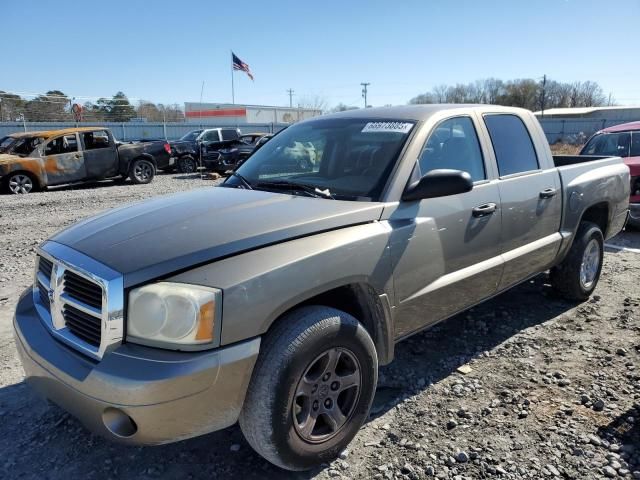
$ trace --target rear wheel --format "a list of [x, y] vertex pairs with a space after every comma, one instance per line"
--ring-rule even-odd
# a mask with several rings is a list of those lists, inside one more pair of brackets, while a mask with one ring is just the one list
[[136, 184], [146, 184], [150, 183], [153, 179], [155, 175], [155, 167], [153, 163], [149, 160], [145, 159], [137, 159], [132, 162], [130, 169], [129, 176], [132, 182]]
[[30, 193], [36, 189], [36, 183], [31, 176], [27, 174], [22, 172], [17, 172], [19, 173], [10, 174], [8, 178], [6, 183], [9, 193], [16, 194], [26, 194]]
[[597, 225], [591, 222], [581, 222], [572, 245], [566, 257], [561, 264], [551, 269], [551, 282], [554, 288], [565, 297], [569, 299], [583, 301], [589, 298], [596, 287], [601, 273], [604, 248], [604, 242], [603, 233]]
[[291, 470], [306, 470], [334, 458], [348, 445], [368, 416], [377, 381], [377, 356], [372, 339], [362, 325], [353, 317], [344, 312], [326, 307], [308, 306], [288, 314], [265, 336], [239, 420], [242, 431], [250, 445], [267, 460], [283, 468]]
[[184, 173], [192, 173], [196, 172], [197, 166], [195, 159], [189, 155], [178, 158], [178, 168], [179, 172]]

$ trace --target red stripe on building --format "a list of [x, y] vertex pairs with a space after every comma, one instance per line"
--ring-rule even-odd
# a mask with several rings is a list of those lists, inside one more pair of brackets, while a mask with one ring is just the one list
[[246, 116], [247, 111], [246, 108], [238, 108], [234, 109], [217, 109], [201, 110], [189, 111], [185, 112], [185, 116], [190, 118], [211, 117], [229, 117]]

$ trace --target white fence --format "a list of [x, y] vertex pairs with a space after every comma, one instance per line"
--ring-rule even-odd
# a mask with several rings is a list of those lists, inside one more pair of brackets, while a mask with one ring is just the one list
[[[76, 127], [89, 127], [93, 126], [110, 128], [117, 140], [124, 141], [142, 139], [163, 139], [174, 140], [179, 138], [190, 131], [203, 128], [211, 128], [211, 125], [199, 125], [195, 123], [149, 123], [143, 122], [139, 123], [129, 122], [125, 123], [103, 122], [84, 122], [80, 123], [68, 122], [1, 122], [0, 127], [0, 138], [9, 134], [17, 132], [53, 130]], [[288, 124], [267, 123], [269, 124], [243, 124], [239, 127], [243, 133], [261, 132], [266, 133], [274, 133], [284, 128]], [[228, 125], [229, 128], [236, 128], [236, 125]]]
[[[143, 122], [139, 123], [131, 122], [124, 123], [102, 122], [85, 122], [81, 123], [67, 122], [2, 122], [0, 126], [0, 138], [4, 136], [15, 132], [52, 130], [80, 126], [96, 126], [110, 128], [117, 139], [123, 141], [141, 139], [162, 139], [175, 140], [192, 130], [203, 128], [211, 128], [211, 125], [199, 125], [195, 123], [149, 123]], [[568, 143], [583, 143], [585, 139], [597, 131], [603, 128], [627, 122], [629, 120], [601, 119], [557, 119], [539, 118], [541, 124], [549, 143], [563, 142]], [[259, 132], [272, 133], [276, 132], [287, 126], [288, 124], [266, 123], [264, 124], [243, 124], [239, 126], [243, 133]], [[236, 128], [232, 124], [225, 127]]]

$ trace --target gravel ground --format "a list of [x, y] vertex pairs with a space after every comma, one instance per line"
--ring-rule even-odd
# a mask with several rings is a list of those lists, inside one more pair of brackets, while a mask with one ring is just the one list
[[[148, 186], [116, 185], [106, 182], [90, 187], [77, 187], [19, 197], [0, 196], [0, 478], [267, 478], [449, 478], [458, 479], [491, 478], [640, 478], [640, 254], [617, 248], [607, 250], [602, 279], [591, 301], [577, 305], [555, 297], [543, 275], [473, 309], [397, 345], [395, 362], [381, 369], [380, 382], [371, 418], [339, 460], [309, 473], [290, 474], [271, 466], [250, 450], [237, 427], [172, 445], [140, 448], [120, 446], [89, 434], [75, 419], [34, 396], [24, 384], [11, 333], [11, 315], [20, 291], [32, 282], [34, 247], [54, 232], [82, 218], [114, 206], [154, 196], [214, 184], [191, 177], [163, 174]], [[625, 232], [611, 242], [619, 246], [640, 249], [640, 233]]]

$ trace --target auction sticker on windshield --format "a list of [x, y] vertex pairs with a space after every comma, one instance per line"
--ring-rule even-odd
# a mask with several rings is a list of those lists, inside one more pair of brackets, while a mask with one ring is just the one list
[[403, 122], [368, 122], [364, 127], [361, 132], [363, 133], [376, 132], [389, 132], [408, 133], [413, 125], [413, 123]]

